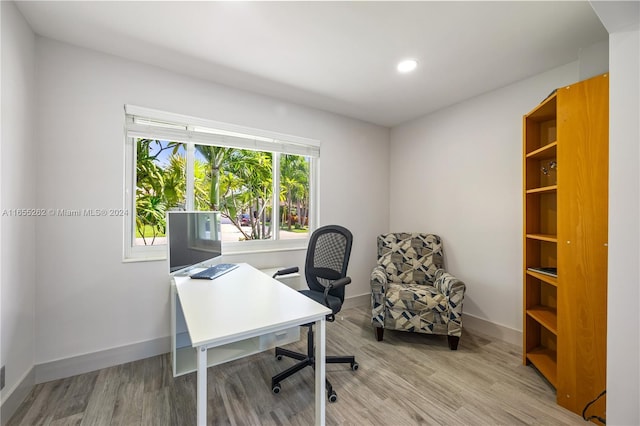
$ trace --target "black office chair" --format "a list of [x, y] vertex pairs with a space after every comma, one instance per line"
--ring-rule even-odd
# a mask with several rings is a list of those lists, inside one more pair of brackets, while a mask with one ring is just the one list
[[[311, 235], [305, 263], [305, 275], [309, 290], [301, 290], [300, 293], [330, 308], [333, 312], [327, 316], [326, 320], [331, 322], [335, 320], [335, 316], [341, 309], [345, 294], [345, 286], [351, 282], [350, 277], [346, 276], [353, 238], [352, 233], [345, 228], [337, 225], [329, 225], [317, 229]], [[298, 363], [272, 378], [272, 391], [277, 394], [281, 389], [280, 382], [308, 366], [315, 367], [315, 360], [313, 323], [303, 325], [308, 328], [306, 355], [278, 347], [275, 351], [276, 359], [281, 360], [283, 356], [299, 360]], [[353, 371], [357, 370], [358, 366], [354, 356], [326, 356], [326, 363], [349, 363]], [[337, 395], [327, 378], [326, 387], [329, 402], [337, 401]], [[277, 271], [273, 277], [298, 272], [298, 266]]]

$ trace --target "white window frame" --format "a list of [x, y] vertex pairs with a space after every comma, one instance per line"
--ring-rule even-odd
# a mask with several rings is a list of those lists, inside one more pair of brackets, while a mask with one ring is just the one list
[[[123, 218], [124, 241], [123, 260], [127, 262], [164, 260], [167, 256], [167, 245], [141, 246], [135, 245], [134, 231], [135, 223], [136, 142], [137, 138], [151, 138], [165, 140], [173, 140], [187, 143], [187, 161], [194, 161], [193, 144], [212, 145], [269, 152], [273, 153], [273, 194], [279, 194], [280, 172], [280, 154], [304, 155], [310, 157], [310, 188], [309, 235], [305, 238], [283, 240], [279, 239], [279, 214], [272, 214], [272, 226], [274, 230], [272, 239], [235, 242], [223, 242], [222, 249], [224, 254], [238, 254], [298, 250], [306, 249], [311, 232], [318, 227], [319, 205], [318, 176], [320, 156], [320, 142], [316, 140], [233, 124], [220, 122], [125, 104], [125, 124], [124, 129], [125, 147], [124, 206], [131, 214]], [[171, 123], [166, 127], [160, 127], [144, 124], [146, 120], [156, 122]], [[279, 211], [279, 199], [275, 195], [272, 199], [272, 209], [274, 213]], [[193, 177], [187, 176], [187, 191], [191, 191], [189, 183], [193, 184]], [[187, 195], [187, 211], [193, 208]]]

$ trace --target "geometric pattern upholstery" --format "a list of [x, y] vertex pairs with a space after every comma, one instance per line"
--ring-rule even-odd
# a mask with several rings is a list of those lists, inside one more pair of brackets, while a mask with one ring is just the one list
[[465, 289], [465, 284], [444, 270], [443, 246], [441, 240], [437, 235], [420, 233], [391, 233], [381, 235], [377, 238], [378, 250], [378, 262], [371, 275], [372, 307], [372, 323], [375, 327], [432, 334], [436, 334], [459, 337], [462, 332], [462, 307]]
[[420, 234], [396, 233], [380, 235], [377, 240], [378, 244], [378, 265], [383, 266], [387, 275], [391, 282], [424, 284], [433, 282], [433, 278], [436, 270], [444, 266], [442, 250], [442, 244], [438, 236], [431, 234]]

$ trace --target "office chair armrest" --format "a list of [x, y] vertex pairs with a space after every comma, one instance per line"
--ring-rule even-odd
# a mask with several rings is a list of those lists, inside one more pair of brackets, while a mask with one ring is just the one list
[[272, 277], [272, 278], [276, 278], [278, 276], [286, 275], [299, 272], [299, 268], [297, 266], [295, 267], [291, 267], [283, 269], [276, 271]]
[[324, 294], [325, 304], [328, 308], [330, 305], [328, 301], [328, 295], [331, 290], [337, 289], [345, 286], [350, 283], [351, 283], [351, 278], [349, 277], [345, 277], [340, 279], [339, 279], [329, 284], [325, 287], [324, 292]]
[[351, 283], [351, 278], [349, 277], [345, 277], [340, 279], [339, 279], [331, 283], [326, 287], [325, 288], [325, 298], [329, 291], [333, 289], [337, 289], [345, 286]]
[[[351, 283], [351, 277], [344, 277], [333, 282], [327, 285], [324, 290], [324, 302], [325, 306], [329, 307], [331, 306], [328, 300], [328, 295], [330, 291], [339, 288], [343, 287]], [[335, 320], [335, 316], [333, 313], [326, 316], [327, 321], [332, 322]]]

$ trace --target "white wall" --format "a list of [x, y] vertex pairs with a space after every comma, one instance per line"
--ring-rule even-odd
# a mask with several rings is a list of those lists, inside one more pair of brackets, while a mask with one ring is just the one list
[[[388, 129], [188, 77], [153, 67], [56, 42], [39, 37], [36, 42], [38, 67], [37, 165], [40, 171], [37, 198], [39, 206], [46, 208], [117, 208], [123, 206], [124, 147], [123, 134], [123, 104], [131, 104], [321, 140], [320, 187], [320, 219], [322, 224], [339, 223], [351, 229], [355, 237], [349, 272], [354, 281], [347, 289], [347, 297], [369, 293], [369, 274], [375, 262], [375, 236], [388, 229]], [[118, 218], [47, 217], [37, 221], [37, 347], [36, 364], [169, 336], [169, 283], [164, 262], [122, 263], [123, 222]], [[302, 252], [285, 252], [268, 256], [254, 255], [240, 259], [258, 266], [301, 264]]]
[[579, 61], [578, 59], [579, 71], [578, 80], [582, 81], [597, 75], [605, 73], [609, 70], [609, 46], [608, 39], [604, 41], [596, 44], [579, 50]]
[[639, 147], [640, 129], [638, 118], [640, 114], [640, 33], [636, 24], [636, 30], [616, 32], [610, 35], [610, 67], [611, 71], [610, 94], [609, 242], [607, 352], [607, 423], [611, 425], [640, 425], [640, 313], [640, 261], [640, 151]]
[[479, 96], [392, 129], [391, 135], [390, 198], [390, 227], [392, 231], [424, 231], [438, 234], [444, 240], [446, 268], [467, 284], [464, 306], [465, 314], [517, 331], [522, 331], [522, 116], [531, 110], [555, 88], [578, 81], [578, 63], [575, 62], [509, 86]]
[[[35, 63], [34, 47], [35, 37], [13, 3], [2, 1], [1, 6], [1, 53], [2, 57], [1, 98], [1, 209], [3, 213], [18, 208], [33, 208], [36, 204], [35, 192], [37, 167], [34, 157], [35, 148], [33, 138]], [[1, 294], [0, 364], [6, 366], [6, 387], [0, 392], [3, 408], [2, 421], [6, 421], [5, 410], [11, 412], [12, 401], [7, 402], [12, 394], [17, 395], [17, 403], [33, 383], [32, 368], [34, 364], [35, 302], [35, 219], [28, 217], [13, 217], [2, 214], [1, 257], [2, 261], [0, 290]]]

